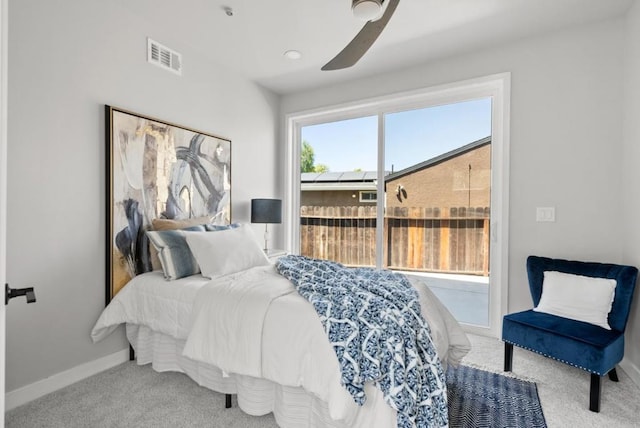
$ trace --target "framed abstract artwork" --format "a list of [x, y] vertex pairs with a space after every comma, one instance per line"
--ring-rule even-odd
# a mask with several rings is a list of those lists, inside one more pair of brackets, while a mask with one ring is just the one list
[[152, 270], [150, 244], [145, 232], [149, 230], [154, 219], [188, 220], [206, 217], [206, 222], [214, 224], [229, 224], [231, 216], [231, 141], [227, 139], [106, 105], [106, 182], [107, 190], [106, 237], [107, 241], [106, 254], [106, 303], [134, 276]]

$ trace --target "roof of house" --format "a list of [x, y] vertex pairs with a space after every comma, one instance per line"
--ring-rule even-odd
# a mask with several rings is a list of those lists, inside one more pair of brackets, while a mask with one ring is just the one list
[[476, 149], [483, 146], [491, 143], [491, 136], [488, 136], [470, 143], [455, 149], [409, 167], [392, 173], [385, 176], [385, 181], [389, 181], [426, 168], [430, 167]]
[[377, 171], [352, 171], [348, 172], [324, 172], [320, 173], [316, 172], [301, 173], [301, 182], [304, 183], [337, 182], [363, 182], [372, 181], [377, 178]]
[[349, 171], [347, 172], [325, 172], [321, 173], [311, 172], [301, 174], [301, 190], [305, 191], [336, 190], [376, 190], [377, 171]]

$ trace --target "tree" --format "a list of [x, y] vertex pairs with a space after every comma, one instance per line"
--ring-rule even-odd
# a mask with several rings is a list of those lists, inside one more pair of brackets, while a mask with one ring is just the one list
[[307, 141], [303, 141], [302, 144], [300, 167], [302, 173], [309, 172], [314, 172], [314, 164], [315, 158], [314, 151], [311, 145]]
[[310, 172], [325, 172], [329, 171], [329, 166], [322, 164], [315, 165], [315, 156], [313, 148], [307, 141], [303, 141], [302, 144], [300, 164], [301, 173]]

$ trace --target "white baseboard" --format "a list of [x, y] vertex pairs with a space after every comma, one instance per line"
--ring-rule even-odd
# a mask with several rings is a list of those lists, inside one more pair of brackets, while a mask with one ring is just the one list
[[631, 362], [625, 357], [619, 364], [624, 371], [639, 388], [640, 386], [640, 368]]
[[5, 412], [38, 398], [98, 373], [118, 365], [129, 360], [129, 349], [125, 349], [87, 363], [85, 363], [65, 371], [9, 392], [5, 396]]

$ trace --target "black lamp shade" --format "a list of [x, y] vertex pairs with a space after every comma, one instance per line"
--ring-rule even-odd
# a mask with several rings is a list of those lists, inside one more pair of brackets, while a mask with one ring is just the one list
[[278, 199], [251, 199], [251, 223], [281, 223], [282, 219], [282, 201]]

